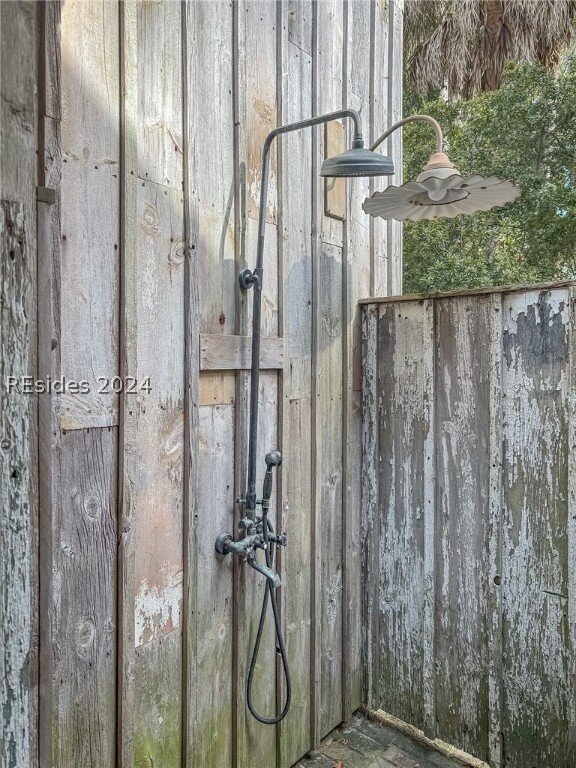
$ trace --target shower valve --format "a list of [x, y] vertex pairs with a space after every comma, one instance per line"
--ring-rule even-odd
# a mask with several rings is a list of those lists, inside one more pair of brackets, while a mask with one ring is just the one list
[[[246, 536], [240, 541], [234, 541], [231, 535], [227, 533], [220, 533], [217, 538], [215, 544], [215, 550], [219, 555], [235, 554], [246, 560], [251, 567], [266, 577], [272, 588], [275, 589], [280, 586], [280, 578], [274, 570], [266, 565], [258, 562], [255, 556], [255, 549], [260, 548], [265, 549], [266, 545], [264, 541], [264, 536], [260, 533]], [[268, 539], [273, 540], [274, 533]]]

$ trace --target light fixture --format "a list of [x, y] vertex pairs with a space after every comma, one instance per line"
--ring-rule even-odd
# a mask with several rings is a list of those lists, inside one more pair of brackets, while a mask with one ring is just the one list
[[441, 127], [435, 119], [427, 115], [412, 115], [396, 123], [377, 139], [371, 147], [372, 152], [393, 132], [408, 122], [417, 121], [425, 121], [432, 125], [436, 131], [437, 145], [422, 173], [413, 181], [408, 182], [399, 187], [392, 185], [380, 192], [376, 192], [363, 203], [363, 210], [373, 217], [402, 220], [418, 220], [442, 218], [452, 218], [461, 214], [469, 215], [511, 202], [519, 196], [520, 190], [510, 182], [504, 181], [495, 176], [486, 178], [478, 174], [468, 177], [463, 177], [443, 150], [443, 137]]
[[[256, 456], [257, 440], [261, 326], [261, 311], [266, 211], [268, 189], [270, 148], [274, 139], [282, 134], [347, 117], [352, 119], [355, 130], [352, 148], [340, 155], [324, 160], [319, 175], [326, 177], [346, 177], [390, 175], [394, 173], [394, 166], [390, 158], [364, 148], [359, 114], [355, 110], [344, 109], [339, 111], [278, 127], [268, 134], [263, 145], [256, 267], [253, 271], [246, 268], [239, 274], [240, 285], [243, 290], [253, 288], [252, 337], [247, 485], [245, 495], [238, 500], [241, 510], [240, 527], [244, 535], [238, 542], [229, 533], [220, 533], [214, 546], [219, 555], [237, 555], [267, 578], [262, 610], [246, 684], [246, 703], [251, 714], [262, 724], [276, 724], [284, 718], [289, 710], [291, 698], [291, 686], [286, 650], [282, 636], [275, 594], [280, 580], [274, 569], [274, 554], [277, 546], [286, 544], [285, 537], [274, 533], [268, 512], [272, 492], [273, 468], [279, 467], [283, 459], [279, 451], [272, 451], [265, 456], [266, 470], [261, 500], [256, 499]], [[252, 683], [269, 601], [272, 608], [278, 650], [284, 673], [286, 688], [286, 697], [282, 710], [269, 718], [258, 714], [252, 702]], [[265, 565], [258, 562], [255, 555], [259, 548], [265, 551]], [[261, 507], [261, 515], [256, 514], [257, 504]]]

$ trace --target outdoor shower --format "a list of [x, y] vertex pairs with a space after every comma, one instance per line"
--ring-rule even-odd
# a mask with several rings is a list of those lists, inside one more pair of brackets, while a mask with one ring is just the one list
[[[355, 110], [344, 109], [338, 111], [276, 128], [266, 136], [263, 149], [256, 266], [254, 270], [244, 269], [240, 275], [240, 285], [243, 290], [254, 288], [253, 303], [249, 436], [247, 486], [246, 495], [238, 500], [243, 513], [239, 528], [245, 536], [236, 542], [230, 534], [220, 533], [216, 541], [216, 551], [222, 555], [232, 553], [244, 558], [251, 566], [267, 578], [260, 620], [246, 684], [247, 705], [252, 715], [261, 723], [272, 724], [280, 722], [288, 713], [291, 699], [291, 683], [285, 646], [281, 631], [275, 593], [275, 589], [280, 585], [280, 578], [274, 570], [275, 548], [286, 544], [285, 537], [275, 534], [268, 513], [273, 484], [272, 470], [281, 464], [282, 458], [279, 451], [272, 451], [265, 456], [266, 469], [261, 500], [256, 499], [256, 465], [261, 319], [265, 221], [268, 186], [270, 148], [274, 139], [282, 134], [322, 124], [345, 117], [351, 118], [354, 124], [354, 136], [352, 148], [340, 155], [324, 160], [320, 176], [333, 177], [376, 176], [394, 174], [394, 168], [391, 159], [364, 148], [360, 117]], [[252, 683], [269, 601], [271, 603], [279, 652], [282, 662], [286, 686], [286, 699], [281, 712], [269, 718], [258, 715], [252, 701]], [[266, 565], [259, 563], [255, 556], [258, 549], [264, 549]], [[262, 514], [255, 513], [258, 505]]]
[[[273, 468], [280, 466], [282, 459], [279, 450], [272, 451], [265, 456], [266, 469], [261, 500], [256, 499], [256, 463], [261, 324], [261, 311], [265, 228], [270, 148], [274, 139], [282, 134], [322, 124], [345, 117], [351, 118], [354, 124], [354, 136], [352, 148], [339, 155], [324, 160], [319, 175], [326, 177], [363, 177], [386, 176], [394, 174], [394, 167], [390, 158], [374, 151], [391, 133], [408, 122], [415, 120], [427, 121], [436, 130], [437, 148], [426, 167], [417, 179], [400, 187], [389, 186], [382, 192], [376, 192], [364, 202], [363, 209], [372, 216], [403, 219], [407, 218], [422, 219], [446, 217], [483, 210], [513, 200], [519, 193], [516, 187], [495, 177], [488, 179], [478, 176], [463, 178], [443, 150], [442, 132], [437, 121], [426, 115], [414, 115], [397, 122], [375, 141], [370, 150], [364, 147], [360, 117], [355, 110], [345, 109], [280, 127], [267, 134], [263, 149], [256, 266], [254, 270], [243, 269], [239, 277], [241, 290], [254, 289], [253, 300], [249, 434], [247, 484], [245, 495], [237, 500], [243, 514], [238, 527], [244, 536], [237, 542], [229, 533], [219, 533], [214, 547], [219, 555], [235, 554], [247, 561], [250, 566], [266, 577], [266, 584], [258, 629], [246, 684], [247, 705], [252, 715], [263, 724], [279, 723], [288, 714], [291, 698], [291, 684], [285, 645], [282, 635], [275, 594], [281, 580], [274, 570], [275, 548], [286, 545], [286, 537], [275, 534], [268, 513], [273, 484]], [[282, 711], [269, 719], [256, 713], [252, 700], [252, 683], [269, 600], [272, 606], [276, 635], [286, 683], [286, 698]], [[264, 550], [266, 564], [259, 563], [256, 556], [258, 548]], [[261, 507], [261, 515], [256, 514], [257, 506]]]

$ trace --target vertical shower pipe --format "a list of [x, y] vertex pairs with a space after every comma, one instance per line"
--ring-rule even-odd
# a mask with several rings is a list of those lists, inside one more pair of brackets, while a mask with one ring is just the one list
[[355, 130], [353, 148], [363, 148], [363, 141], [360, 115], [354, 110], [348, 108], [337, 111], [276, 128], [267, 135], [263, 146], [262, 163], [261, 192], [260, 199], [256, 266], [253, 272], [245, 268], [240, 275], [240, 287], [245, 290], [253, 285], [254, 291], [252, 328], [251, 382], [250, 397], [249, 435], [247, 489], [245, 500], [248, 518], [254, 519], [256, 506], [256, 457], [258, 424], [260, 350], [261, 328], [261, 304], [266, 210], [268, 187], [269, 165], [269, 153], [272, 142], [279, 135], [297, 130], [322, 124], [348, 116], [353, 120]]

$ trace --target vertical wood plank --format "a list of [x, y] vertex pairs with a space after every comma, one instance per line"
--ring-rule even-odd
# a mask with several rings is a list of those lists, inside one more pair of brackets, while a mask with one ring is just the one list
[[184, 250], [185, 254], [184, 279], [184, 366], [185, 375], [183, 479], [183, 595], [182, 686], [182, 762], [184, 766], [195, 766], [195, 729], [197, 710], [195, 694], [198, 688], [197, 640], [196, 627], [198, 570], [197, 549], [198, 469], [198, 434], [200, 391], [199, 364], [195, 342], [199, 335], [198, 262], [194, 247], [194, 233], [197, 223], [190, 193], [190, 178], [193, 158], [190, 151], [192, 130], [190, 116], [191, 93], [190, 50], [193, 25], [190, 18], [191, 4], [186, 3], [183, 10], [183, 124]]
[[[227, 3], [193, 3], [189, 11], [190, 37], [189, 45], [190, 105], [190, 154], [191, 158], [190, 187], [191, 204], [195, 207], [196, 230], [194, 234], [194, 248], [197, 252], [199, 274], [204, 277], [200, 295], [200, 328], [201, 332], [233, 334], [235, 326], [235, 290], [237, 283], [234, 261], [234, 224], [233, 207], [234, 197], [233, 86], [232, 9]], [[214, 66], [206, 67], [206, 62], [214, 62]]]
[[[232, 557], [215, 557], [214, 543], [219, 531], [231, 531], [233, 474], [234, 468], [230, 458], [230, 447], [233, 443], [233, 405], [220, 406], [204, 406], [199, 409], [198, 444], [198, 514], [211, 514], [200, 527], [197, 535], [195, 556], [203, 566], [198, 585], [197, 609], [194, 617], [197, 635], [197, 663], [201, 689], [194, 691], [196, 702], [196, 724], [194, 748], [194, 765], [230, 765], [232, 746], [230, 737], [232, 712], [230, 704], [232, 696], [231, 659], [232, 635], [231, 613], [232, 587]], [[216, 567], [208, 567], [213, 560]]]
[[181, 5], [173, 0], [138, 0], [138, 50], [147, 53], [138, 58], [138, 143], [139, 147], [138, 158], [139, 177], [180, 190], [183, 184], [182, 59]]
[[[233, 59], [234, 164], [235, 170], [234, 205], [234, 254], [236, 275], [250, 263], [251, 269], [253, 256], [247, 253], [246, 244], [247, 214], [246, 155], [247, 130], [246, 107], [244, 96], [246, 85], [246, 50], [244, 27], [244, 7], [238, 3], [232, 3], [233, 23], [232, 31]], [[241, 598], [244, 586], [242, 581], [243, 571], [238, 560], [233, 559], [232, 612], [233, 649], [232, 658], [232, 764], [234, 768], [238, 767], [243, 741], [239, 733], [241, 726], [240, 710], [245, 704], [242, 688], [245, 684], [246, 661], [240, 655], [239, 634], [241, 630]], [[235, 394], [234, 499], [241, 498], [246, 491], [248, 418], [249, 408], [249, 372], [240, 371], [236, 373]], [[236, 301], [235, 312], [236, 334], [248, 334], [250, 329], [249, 317], [251, 296], [249, 291], [241, 291], [236, 283]], [[243, 514], [243, 509], [237, 504], [234, 515], [235, 528]]]
[[[402, 116], [403, 50], [403, 8], [404, 0], [389, 0], [388, 11], [389, 20], [388, 45], [388, 94], [387, 127], [400, 120]], [[387, 291], [388, 295], [402, 294], [402, 222], [390, 219], [387, 223], [387, 240], [389, 255], [389, 265], [387, 277], [388, 282]], [[389, 155], [394, 162], [395, 170], [395, 175], [389, 178], [389, 182], [399, 187], [402, 183], [402, 131], [395, 131], [388, 140]]]
[[490, 296], [436, 301], [437, 387], [436, 391], [437, 425], [436, 574], [436, 721], [442, 738], [483, 759], [488, 758], [488, 610], [487, 599], [489, 520], [486, 501], [489, 497], [490, 458]]
[[59, 720], [55, 765], [115, 766], [116, 734], [116, 600], [117, 482], [116, 473], [118, 428], [69, 431], [62, 437], [62, 462], [59, 480], [63, 488], [59, 524], [58, 546], [61, 554], [56, 582], [59, 600], [58, 611], [60, 628], [55, 649], [61, 661], [58, 666]]
[[[388, 0], [370, 0], [370, 13], [363, 12], [369, 23], [369, 38], [371, 43], [370, 58], [370, 75], [369, 79], [370, 91], [369, 105], [370, 121], [368, 142], [373, 143], [391, 123], [389, 96], [389, 90], [399, 84], [392, 84], [389, 78], [389, 67], [390, 53], [389, 40], [394, 40], [390, 35], [390, 22], [391, 6]], [[392, 243], [388, 237], [388, 222], [379, 218], [369, 217], [371, 272], [371, 296], [389, 295], [391, 287], [389, 276], [391, 271], [401, 270], [401, 254], [392, 249]], [[391, 182], [389, 177], [380, 177], [369, 180], [368, 191], [360, 202], [377, 190], [383, 190]], [[376, 151], [390, 155], [389, 140]]]
[[[59, 317], [60, 373], [68, 379], [86, 380], [94, 392], [100, 385], [99, 377], [113, 377], [118, 373], [119, 279], [118, 260], [119, 238], [119, 14], [116, 5], [72, 1], [61, 8], [61, 76], [52, 72], [59, 86], [61, 127], [54, 129], [61, 142], [60, 231], [53, 258], [60, 258], [59, 302], [53, 306]], [[53, 463], [52, 484], [58, 487], [57, 505], [52, 509], [52, 586], [48, 611], [52, 613], [51, 730], [53, 762], [57, 765], [113, 766], [116, 752], [116, 673], [117, 479], [117, 429], [55, 435], [61, 449]]]
[[[312, 188], [311, 243], [312, 277], [311, 293], [312, 309], [311, 333], [312, 337], [311, 362], [311, 495], [310, 538], [311, 586], [310, 673], [310, 712], [311, 744], [313, 748], [318, 746], [322, 737], [320, 720], [321, 714], [320, 702], [321, 680], [321, 546], [321, 486], [318, 475], [322, 460], [318, 400], [319, 387], [318, 378], [320, 304], [320, 278], [319, 267], [321, 250], [322, 204], [323, 195], [317, 181], [317, 175], [320, 167], [321, 147], [318, 131], [312, 130]], [[312, 114], [318, 114], [318, 77], [319, 3], [312, 3]]]
[[563, 768], [573, 764], [575, 757], [569, 710], [573, 700], [570, 654], [568, 536], [568, 492], [569, 378], [568, 347], [569, 297], [566, 289], [552, 292], [531, 291], [503, 296], [503, 379], [504, 400], [503, 411], [503, 589], [504, 765], [514, 768], [527, 765], [553, 765]]
[[571, 286], [568, 291], [569, 299], [569, 334], [568, 365], [569, 377], [567, 382], [568, 390], [567, 398], [568, 436], [568, 515], [568, 527], [567, 531], [568, 543], [567, 559], [568, 563], [568, 624], [569, 638], [568, 657], [570, 661], [568, 668], [568, 729], [569, 753], [576, 754], [576, 286]]
[[489, 411], [490, 425], [489, 448], [489, 484], [488, 507], [489, 521], [488, 525], [489, 545], [488, 593], [489, 659], [489, 737], [488, 750], [489, 764], [495, 768], [500, 768], [502, 761], [502, 394], [502, 294], [495, 294], [490, 299], [490, 363], [489, 378], [490, 394]]
[[36, 374], [36, 301], [37, 297], [35, 188], [37, 181], [36, 149], [37, 127], [37, 21], [35, 3], [3, 3], [0, 8], [0, 67], [2, 75], [2, 96], [0, 110], [0, 149], [2, 160], [2, 199], [0, 207], [0, 237], [2, 244], [2, 262], [0, 268], [0, 377], [0, 464], [2, 509], [0, 519], [0, 703], [2, 714], [0, 733], [4, 765], [8, 768], [25, 768], [36, 765], [37, 704], [37, 628], [36, 621], [38, 505], [37, 490], [37, 418], [36, 399], [8, 389], [7, 376], [19, 377]]
[[[315, 404], [316, 443], [313, 449], [315, 456], [315, 495], [314, 528], [312, 544], [315, 561], [313, 634], [314, 660], [314, 679], [312, 687], [315, 739], [321, 738], [342, 720], [342, 577], [343, 555], [342, 518], [343, 513], [342, 374], [342, 263], [343, 223], [324, 215], [324, 180], [316, 175], [327, 152], [325, 128], [316, 133], [317, 144], [312, 148], [317, 153], [312, 171], [315, 190], [316, 241], [314, 255], [314, 300], [317, 304], [314, 322], [315, 351], [313, 400]], [[344, 13], [342, 0], [332, 0], [315, 5], [313, 53], [313, 112], [321, 114], [341, 108], [343, 92], [343, 47]]]
[[61, 77], [62, 117], [61, 133], [62, 163], [61, 212], [62, 374], [71, 379], [89, 381], [91, 391], [97, 391], [102, 383], [98, 377], [113, 377], [118, 371], [119, 285], [118, 281], [119, 215], [119, 48], [118, 7], [109, 3], [72, 1], [62, 8], [62, 73]]
[[[29, 316], [33, 317], [36, 289], [36, 275], [33, 266], [36, 247], [34, 232], [34, 211], [26, 199], [33, 195], [33, 172], [30, 168], [30, 156], [25, 156], [28, 172], [20, 190], [13, 169], [8, 169], [8, 194], [15, 199], [2, 201], [0, 208], [0, 228], [2, 244], [2, 263], [0, 269], [0, 286], [2, 331], [0, 347], [1, 402], [0, 429], [2, 515], [0, 521], [1, 600], [0, 605], [0, 655], [3, 759], [7, 768], [18, 768], [30, 765], [30, 740], [34, 723], [30, 721], [30, 701], [35, 693], [28, 689], [35, 673], [30, 667], [34, 638], [31, 612], [32, 596], [31, 572], [33, 562], [32, 525], [36, 502], [30, 488], [33, 480], [30, 458], [34, 451], [31, 444], [34, 433], [30, 418], [31, 403], [21, 390], [23, 376], [28, 376], [35, 363], [31, 353]], [[10, 17], [2, 10], [2, 25], [14, 34], [22, 22], [17, 15]], [[25, 100], [34, 96], [32, 91], [22, 94], [25, 111], [34, 123], [34, 107]], [[13, 132], [13, 144], [26, 144], [26, 137]], [[19, 390], [10, 386], [10, 379], [19, 383]], [[9, 138], [2, 132], [3, 143]]]
[[[121, 132], [120, 163], [120, 349], [119, 361], [121, 377], [138, 377], [138, 328], [137, 319], [138, 305], [137, 210], [138, 128], [137, 41], [137, 8], [134, 0], [127, 0], [119, 6], [120, 20], [120, 60], [121, 94], [120, 125]], [[135, 493], [139, 468], [137, 444], [138, 433], [137, 412], [133, 402], [134, 395], [124, 393], [120, 398], [118, 496], [119, 519], [118, 552], [118, 630], [117, 759], [121, 768], [133, 766], [135, 643], [135, 559], [134, 514]]]
[[[40, 68], [42, 80], [39, 84], [45, 115], [39, 114], [40, 181], [46, 186], [55, 190], [55, 204], [38, 204], [38, 374], [41, 379], [50, 375], [54, 380], [59, 377], [61, 344], [52, 342], [60, 338], [60, 283], [61, 211], [60, 186], [62, 159], [60, 138], [61, 20], [61, 4], [52, 2], [42, 5], [43, 22], [43, 37], [40, 54], [44, 63]], [[53, 640], [58, 625], [52, 621], [54, 598], [53, 590], [58, 561], [56, 521], [60, 507], [60, 483], [52, 481], [58, 474], [60, 466], [61, 440], [58, 400], [47, 393], [39, 396], [39, 577], [40, 581], [39, 600], [39, 686], [38, 761], [40, 765], [49, 764], [55, 759], [53, 733], [57, 731], [58, 714], [57, 689], [53, 684], [54, 665]]]
[[380, 616], [379, 605], [379, 553], [380, 527], [379, 498], [379, 436], [377, 416], [378, 408], [378, 307], [367, 305], [362, 309], [362, 511], [362, 560], [364, 584], [363, 605], [363, 620], [364, 624], [363, 639], [364, 697], [369, 708], [377, 708], [379, 703], [379, 641], [380, 633], [379, 620]]
[[[135, 597], [135, 640], [136, 654], [134, 708], [142, 715], [134, 724], [134, 763], [161, 762], [167, 768], [180, 766], [182, 709], [181, 692], [181, 642], [183, 583], [183, 506], [184, 292], [183, 193], [152, 182], [139, 181], [137, 202], [138, 274], [137, 310], [138, 342], [138, 381], [150, 376], [151, 391], [134, 395], [134, 406], [137, 410], [137, 447], [138, 473], [134, 501]], [[158, 655], [162, 656], [167, 678], [155, 700], [155, 707], [146, 709], [144, 704]]]
[[[323, 0], [317, 7], [316, 64], [316, 72], [315, 113], [322, 114], [342, 109], [344, 56], [344, 5], [343, 0]], [[324, 202], [326, 188], [334, 183], [335, 179], [324, 179], [317, 176], [314, 181], [319, 187], [319, 213], [321, 225], [319, 235], [322, 242], [342, 246], [343, 242], [343, 222], [326, 216]], [[329, 150], [327, 143], [327, 128], [323, 125], [318, 129], [319, 165], [328, 156]]]
[[[233, 747], [233, 698], [235, 694], [232, 667], [235, 653], [232, 620], [233, 559], [217, 557], [213, 546], [219, 531], [234, 532], [234, 406], [199, 407], [196, 439], [190, 445], [190, 452], [196, 453], [195, 513], [190, 509], [187, 565], [190, 607], [187, 625], [189, 666], [195, 678], [188, 676], [187, 729], [189, 736], [186, 752], [191, 765], [231, 764]], [[231, 3], [188, 3], [186, 36], [188, 105], [185, 118], [188, 123], [188, 178], [187, 189], [190, 220], [191, 253], [202, 285], [197, 297], [196, 317], [189, 319], [204, 332], [233, 334], [235, 326], [235, 292], [237, 281], [234, 259], [234, 194], [233, 11]], [[188, 366], [197, 366], [197, 334], [190, 332]]]
[[135, 590], [135, 638], [136, 656], [134, 697], [134, 760], [135, 764], [160, 764], [176, 768], [182, 763], [182, 637], [184, 584], [184, 484], [185, 314], [184, 299], [185, 261], [182, 138], [183, 125], [182, 54], [183, 4], [171, 2], [145, 2], [138, 5], [138, 45], [143, 52], [138, 57], [138, 110], [139, 170], [137, 222], [138, 254], [138, 380], [151, 379], [151, 392], [141, 392], [136, 402], [139, 470], [134, 504]]
[[200, 375], [196, 341], [199, 336], [198, 258], [194, 234], [198, 229], [197, 209], [190, 190], [195, 157], [192, 151], [194, 132], [193, 111], [191, 107], [193, 94], [195, 21], [194, 14], [197, 4], [185, 3], [182, 13], [182, 109], [183, 153], [183, 188], [184, 204], [183, 217], [185, 262], [184, 267], [184, 369], [185, 379], [183, 453], [183, 591], [182, 693], [183, 697], [182, 716], [182, 763], [187, 768], [193, 768], [199, 763], [195, 758], [198, 678], [196, 616], [197, 612], [197, 589], [199, 574], [197, 552], [198, 468], [198, 435], [200, 391]]
[[342, 295], [342, 248], [323, 243], [320, 258], [321, 284], [320, 288], [318, 388], [319, 427], [323, 448], [319, 470], [321, 531], [320, 535], [321, 557], [321, 622], [320, 626], [321, 652], [320, 725], [323, 736], [329, 733], [342, 719], [341, 703], [342, 699], [341, 659], [342, 649], [342, 511], [343, 479], [342, 456], [342, 319], [341, 315]]
[[[357, 301], [359, 297], [367, 297], [370, 292], [370, 247], [368, 221], [361, 211], [362, 200], [370, 193], [368, 179], [356, 178], [347, 182], [347, 216], [344, 227], [343, 275], [343, 343], [342, 362], [343, 384], [343, 474], [344, 478], [343, 533], [344, 570], [343, 575], [343, 642], [342, 665], [343, 693], [343, 719], [348, 718], [365, 700], [363, 692], [362, 647], [363, 596], [361, 567], [362, 535], [361, 468], [361, 313]], [[343, 103], [359, 111], [364, 121], [370, 116], [370, 17], [364, 2], [349, 2], [344, 7], [344, 38]], [[351, 139], [352, 127], [348, 122], [348, 147]]]
[[380, 552], [379, 574], [380, 590], [378, 601], [380, 613], [380, 631], [378, 649], [380, 658], [379, 701], [387, 711], [398, 712], [401, 719], [421, 727], [423, 722], [424, 625], [421, 618], [427, 614], [424, 599], [424, 562], [427, 555], [426, 526], [429, 521], [427, 478], [432, 422], [432, 339], [433, 327], [432, 306], [427, 302], [411, 302], [401, 305], [382, 305], [378, 331], [378, 407], [381, 532], [375, 543]]
[[427, 414], [428, 428], [424, 441], [424, 464], [422, 472], [423, 494], [423, 587], [424, 591], [423, 604], [424, 622], [422, 640], [422, 668], [423, 680], [422, 703], [422, 727], [431, 736], [436, 735], [436, 673], [435, 642], [436, 594], [435, 584], [436, 558], [436, 495], [435, 488], [437, 476], [436, 457], [437, 410], [436, 405], [437, 390], [436, 371], [436, 357], [434, 345], [436, 330], [436, 314], [434, 302], [430, 301], [425, 304], [427, 315], [425, 348], [423, 372], [425, 410]]
[[[280, 332], [285, 340], [285, 367], [282, 379], [282, 443], [283, 465], [280, 527], [288, 533], [288, 545], [282, 557], [282, 614], [292, 682], [292, 706], [289, 716], [280, 726], [280, 768], [288, 768], [312, 747], [310, 736], [310, 519], [311, 497], [310, 464], [311, 425], [310, 420], [312, 285], [311, 239], [311, 159], [312, 133], [308, 130], [287, 135], [282, 138], [279, 174], [279, 253], [283, 288]], [[287, 77], [283, 78], [281, 123], [293, 122], [312, 112], [312, 3], [294, 1], [287, 4], [283, 12], [282, 58]], [[283, 703], [285, 690], [282, 683], [278, 696]]]
[[[256, 253], [258, 209], [261, 189], [261, 154], [265, 137], [275, 125], [277, 117], [277, 4], [268, 0], [239, 3], [236, 11], [237, 25], [237, 119], [239, 123], [237, 160], [241, 183], [244, 178], [245, 219], [241, 201], [237, 220], [240, 225], [239, 261], [243, 259], [253, 269]], [[261, 724], [253, 718], [246, 707], [245, 682], [256, 634], [263, 596], [264, 582], [252, 569], [241, 564], [237, 568], [237, 667], [237, 764], [241, 765], [248, 760], [256, 767], [267, 768], [276, 752], [276, 729]], [[278, 326], [277, 241], [277, 152], [275, 146], [271, 154], [269, 188], [266, 209], [266, 238], [262, 300], [262, 332], [267, 335], [276, 335]], [[264, 373], [260, 376], [257, 481], [257, 488], [261, 487], [264, 466], [263, 455], [276, 443], [277, 397], [277, 374]], [[276, 710], [276, 662], [271, 622], [267, 623], [254, 676], [253, 698], [256, 708], [265, 715]], [[238, 413], [235, 452], [240, 488], [244, 493], [247, 416], [246, 405], [247, 378], [239, 376], [237, 406], [243, 413]], [[251, 316], [252, 294], [241, 298], [238, 311], [239, 333], [246, 329]], [[271, 520], [275, 525], [275, 497], [271, 502]]]

